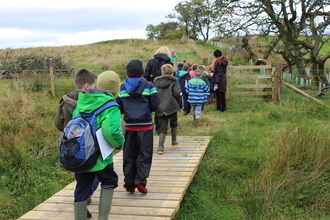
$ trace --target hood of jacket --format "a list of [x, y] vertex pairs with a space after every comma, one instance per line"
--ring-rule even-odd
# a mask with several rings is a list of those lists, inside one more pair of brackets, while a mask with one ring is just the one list
[[79, 93], [77, 104], [77, 109], [76, 107], [75, 113], [83, 112], [86, 113], [90, 113], [94, 111], [100, 107], [105, 103], [111, 101], [115, 101], [115, 97], [111, 94], [103, 90], [99, 89], [90, 89], [85, 92], [87, 93]]
[[170, 61], [170, 57], [169, 57], [165, 54], [159, 53], [161, 54], [155, 54], [154, 57], [155, 59], [159, 59], [163, 60], [167, 63], [171, 62]]
[[179, 72], [179, 77], [182, 77], [186, 75], [187, 73], [188, 75], [188, 71], [182, 70]]
[[124, 85], [126, 89], [126, 92], [131, 95], [137, 94], [141, 94], [143, 92], [145, 85], [147, 82], [144, 78], [140, 77], [136, 78], [128, 78], [124, 81]]
[[177, 81], [176, 77], [167, 75], [161, 75], [163, 76], [156, 77], [154, 83], [155, 81], [155, 86], [156, 86], [158, 90], [158, 88], [163, 89], [168, 87], [175, 81]]

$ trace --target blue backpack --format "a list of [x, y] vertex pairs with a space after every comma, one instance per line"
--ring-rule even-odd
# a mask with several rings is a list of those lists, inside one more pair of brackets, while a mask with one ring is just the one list
[[119, 106], [116, 102], [112, 101], [106, 103], [102, 106], [91, 113], [82, 113], [82, 112], [71, 119], [65, 128], [59, 143], [58, 150], [60, 161], [64, 168], [72, 172], [79, 173], [87, 171], [91, 169], [95, 165], [100, 152], [96, 136], [96, 116], [102, 112], [106, 109], [115, 106]]

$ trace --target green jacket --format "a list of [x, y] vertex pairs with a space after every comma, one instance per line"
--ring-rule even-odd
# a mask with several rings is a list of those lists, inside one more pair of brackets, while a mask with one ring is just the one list
[[[119, 149], [123, 146], [124, 142], [124, 137], [121, 128], [121, 113], [119, 107], [114, 106], [105, 110], [97, 116], [97, 123], [96, 128], [98, 129], [102, 127], [104, 137], [112, 146]], [[83, 93], [79, 93], [78, 101], [77, 102], [77, 106], [73, 113], [73, 117], [80, 113], [78, 112], [90, 113], [94, 111], [100, 107], [107, 102], [111, 101], [115, 101], [114, 95], [110, 94], [107, 95], [103, 93], [91, 93], [87, 94]], [[110, 164], [113, 163], [113, 157], [111, 153], [103, 162], [101, 154], [98, 158], [95, 166], [87, 172], [95, 172], [103, 169]], [[88, 91], [85, 92], [88, 93]]]

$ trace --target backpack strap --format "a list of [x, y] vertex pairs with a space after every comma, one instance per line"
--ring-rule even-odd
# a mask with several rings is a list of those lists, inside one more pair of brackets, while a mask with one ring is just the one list
[[110, 102], [107, 102], [92, 113], [94, 113], [94, 115], [98, 115], [99, 114], [108, 108], [113, 107], [111, 106], [116, 106], [120, 107], [119, 106], [116, 102], [112, 101], [108, 101]]

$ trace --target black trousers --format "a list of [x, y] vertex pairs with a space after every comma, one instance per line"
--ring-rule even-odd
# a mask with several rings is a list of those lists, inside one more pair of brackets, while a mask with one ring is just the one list
[[125, 137], [125, 142], [123, 152], [123, 161], [124, 183], [124, 188], [133, 188], [137, 185], [141, 184], [144, 186], [146, 186], [150, 171], [151, 167], [153, 151], [153, 130], [136, 131], [132, 131], [126, 130]]
[[218, 91], [214, 92], [216, 93], [216, 109], [222, 111], [222, 112], [226, 110], [226, 100], [225, 93]]
[[87, 172], [76, 174], [78, 173], [75, 174], [76, 182], [77, 182], [75, 191], [74, 192], [74, 202], [81, 202], [87, 200], [90, 195], [92, 191], [92, 187], [94, 180], [96, 174], [98, 178], [101, 183], [101, 187], [103, 188], [110, 189], [115, 189], [118, 185], [118, 177], [114, 169], [113, 163], [111, 164], [110, 164], [102, 170], [95, 172]]

